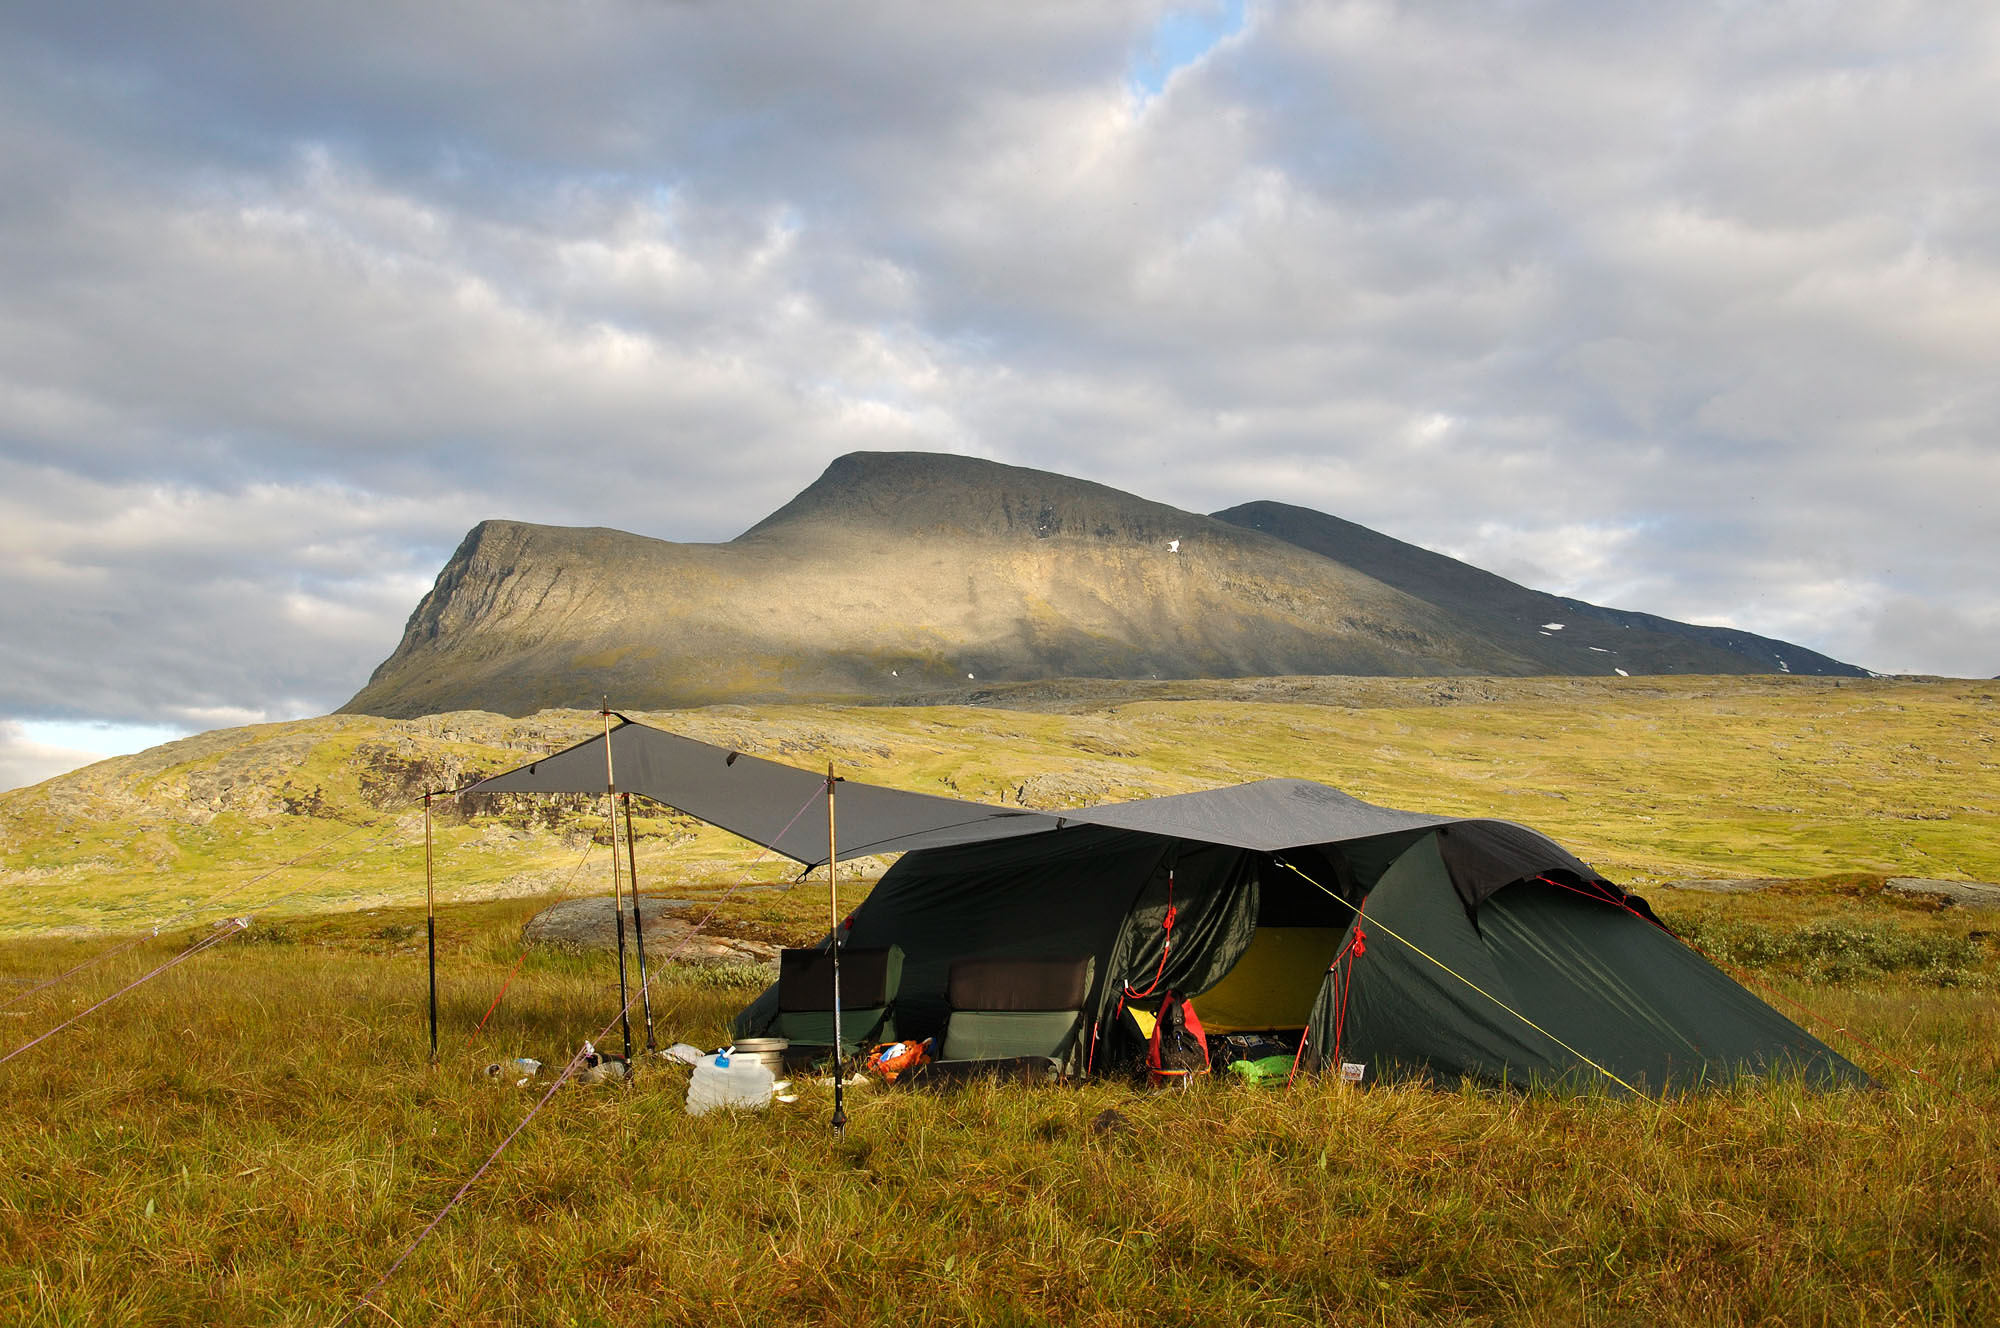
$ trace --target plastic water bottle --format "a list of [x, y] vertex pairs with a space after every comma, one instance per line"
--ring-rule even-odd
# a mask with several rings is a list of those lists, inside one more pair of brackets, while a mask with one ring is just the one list
[[718, 1108], [761, 1110], [769, 1106], [774, 1096], [775, 1080], [770, 1068], [760, 1061], [732, 1059], [726, 1050], [697, 1058], [693, 1068], [686, 1104], [689, 1114], [699, 1115]]

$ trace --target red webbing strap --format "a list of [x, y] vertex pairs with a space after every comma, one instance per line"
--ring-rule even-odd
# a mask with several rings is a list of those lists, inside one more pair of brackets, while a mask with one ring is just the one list
[[1178, 992], [1169, 991], [1160, 1004], [1149, 1043], [1148, 1054], [1149, 1067], [1154, 1070], [1163, 1069], [1160, 1050], [1162, 1033], [1167, 1024], [1169, 1011], [1179, 1005], [1183, 1028], [1196, 1039], [1203, 1052], [1205, 1073], [1213, 1071], [1206, 1043], [1206, 1034], [1190, 1000], [1181, 998]]
[[1193, 1005], [1191, 999], [1182, 999], [1181, 1007], [1184, 1026], [1195, 1038], [1203, 1051], [1204, 1061], [1204, 1072], [1212, 1072], [1212, 1066], [1206, 1042], [1206, 1034]]

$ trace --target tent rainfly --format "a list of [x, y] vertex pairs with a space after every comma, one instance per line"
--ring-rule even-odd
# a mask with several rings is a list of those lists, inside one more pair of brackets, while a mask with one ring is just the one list
[[[902, 853], [842, 930], [841, 947], [901, 947], [903, 964], [894, 1017], [900, 1037], [926, 1037], [944, 1029], [951, 964], [967, 958], [1093, 958], [1093, 976], [1068, 1068], [1083, 1073], [1131, 1061], [1135, 1048], [1123, 1008], [1152, 1008], [1169, 991], [1192, 1000], [1208, 1033], [1275, 1032], [1304, 1036], [1303, 1064], [1369, 1080], [1411, 1074], [1491, 1083], [1566, 1083], [1648, 1093], [1721, 1085], [1743, 1075], [1794, 1074], [1815, 1087], [1866, 1086], [1869, 1076], [1674, 939], [1647, 907], [1543, 835], [1507, 821], [1433, 816], [1378, 807], [1306, 780], [1270, 781], [1051, 815], [841, 782], [838, 857]], [[463, 792], [604, 792], [604, 741], [613, 744], [620, 790], [646, 796], [812, 866], [826, 861], [825, 777], [624, 721], [607, 735], [471, 786]], [[778, 1015], [775, 985], [737, 1016], [738, 1037], [765, 1032]]]

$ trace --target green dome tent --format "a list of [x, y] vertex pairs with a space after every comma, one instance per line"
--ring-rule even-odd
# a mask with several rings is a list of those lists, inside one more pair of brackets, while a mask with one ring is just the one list
[[[1168, 991], [1192, 999], [1208, 1032], [1305, 1030], [1304, 1064], [1367, 1079], [1413, 1074], [1494, 1083], [1599, 1083], [1614, 1093], [1678, 1091], [1768, 1072], [1796, 1074], [1817, 1087], [1869, 1084], [1867, 1075], [1708, 963], [1653, 920], [1650, 910], [1544, 836], [1508, 822], [1443, 818], [1380, 808], [1308, 781], [1271, 780], [1231, 788], [1076, 811], [1041, 833], [907, 852], [848, 921], [843, 946], [901, 948], [904, 969], [895, 1009], [898, 1036], [924, 1038], [944, 1028], [951, 964], [965, 958], [1091, 956], [1096, 977], [1068, 1066], [1083, 1073], [1131, 1062], [1135, 1048], [1120, 1007], [1153, 1008]], [[739, 1037], [767, 1030], [776, 1012], [775, 986], [738, 1015]]]

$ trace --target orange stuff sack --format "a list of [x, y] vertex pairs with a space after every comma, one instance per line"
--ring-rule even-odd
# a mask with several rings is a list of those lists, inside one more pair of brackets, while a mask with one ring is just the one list
[[878, 1045], [867, 1055], [867, 1068], [880, 1075], [886, 1082], [893, 1083], [900, 1075], [931, 1060], [931, 1041], [903, 1041]]

